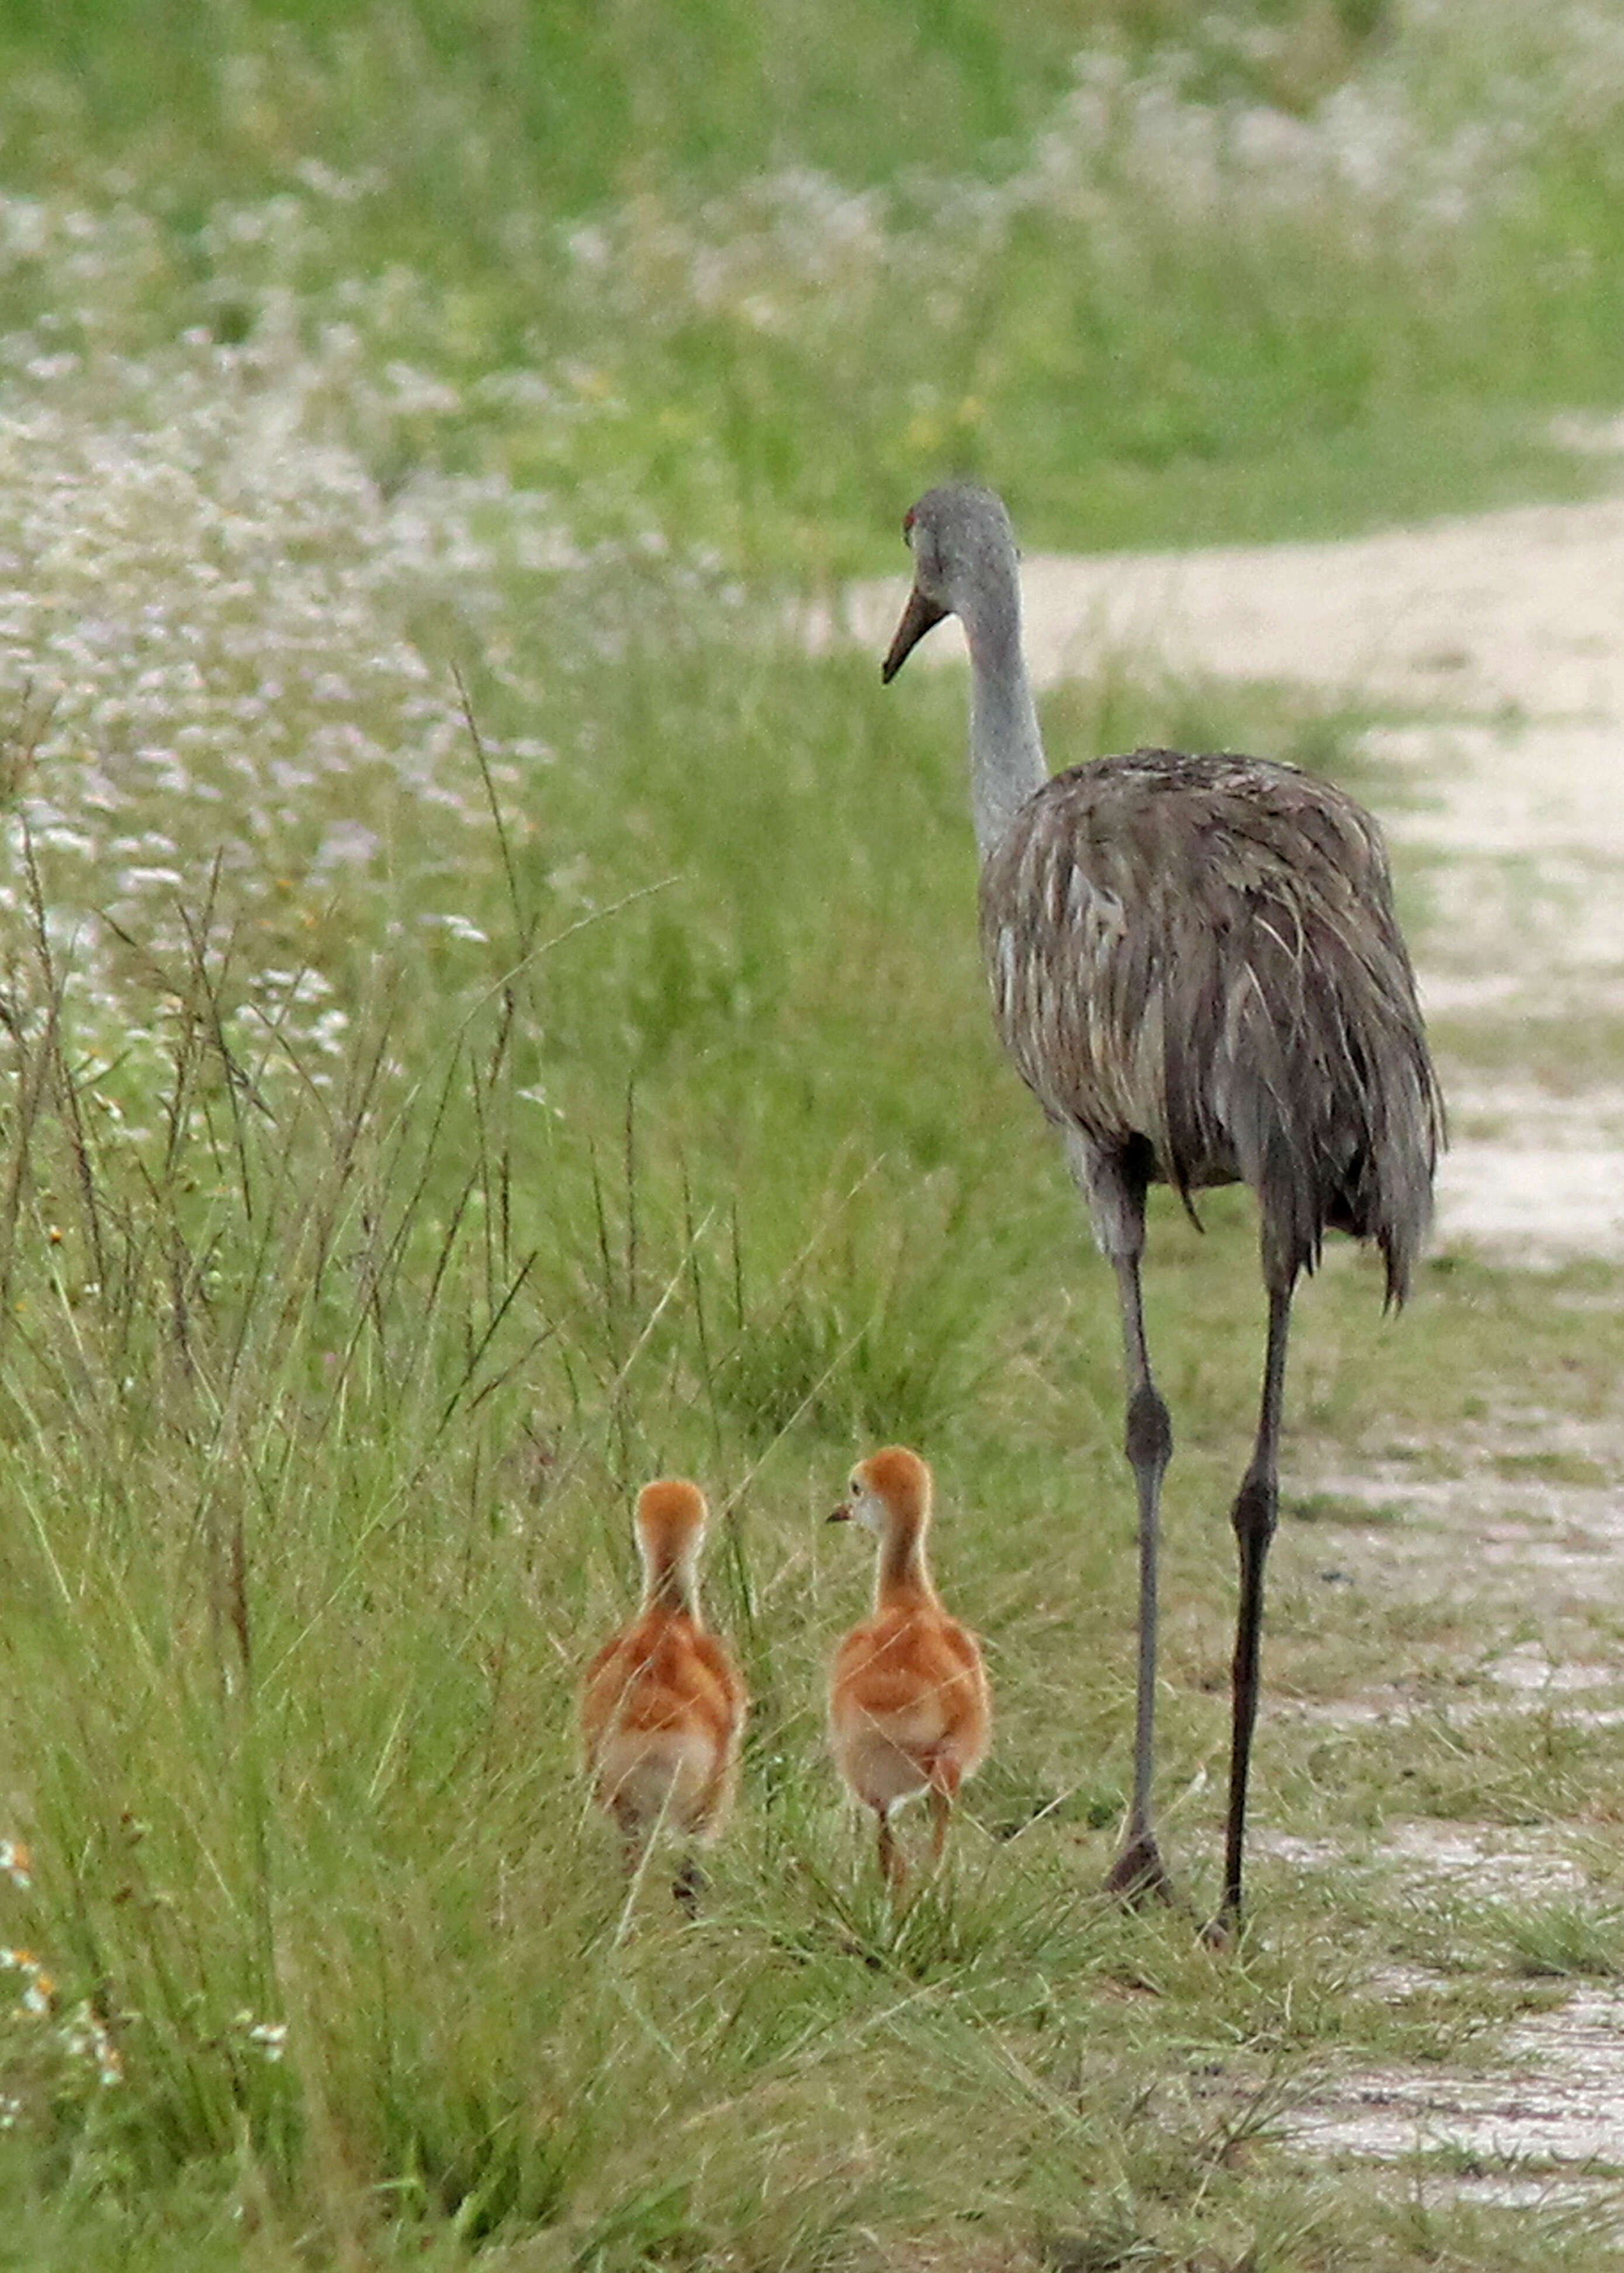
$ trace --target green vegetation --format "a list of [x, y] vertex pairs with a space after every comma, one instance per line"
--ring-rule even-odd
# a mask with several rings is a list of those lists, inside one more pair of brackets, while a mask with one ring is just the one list
[[[1576, 1842], [1618, 1816], [1619, 1732], [1493, 1707], [1494, 1616], [1347, 1578], [1338, 1533], [1404, 1534], [1409, 1485], [1462, 1473], [1501, 1402], [1597, 1418], [1616, 1397], [1599, 1264], [1541, 1279], [1442, 1254], [1404, 1320], [1383, 1323], [1375, 1271], [1339, 1252], [1303, 1301], [1260, 1749], [1256, 1927], [1226, 1962], [1190, 1931], [1215, 1883], [1231, 1580], [1226, 1507], [1255, 1400], [1259, 1302], [1247, 1202], [1156, 1212], [1149, 1319], [1179, 1436], [1169, 1491], [1162, 1789], [1192, 1912], [1124, 1917], [1097, 1897], [1128, 1771], [1133, 1564], [1113, 1307], [1051, 1143], [992, 1046], [976, 965], [960, 686], [924, 671], [887, 694], [869, 656], [805, 654], [789, 604], [852, 566], [891, 566], [907, 496], [955, 466], [1006, 483], [1034, 543], [1293, 534], [1576, 479], [1542, 438], [1551, 409], [1611, 401], [1623, 69], [1591, 15], [1356, 6], [883, 9], [477, 6], [148, 5], [10, 9], [0, 38], [0, 794], [6, 814], [0, 1127], [0, 1828], [32, 1851], [0, 1858], [0, 2262], [33, 2268], [340, 2267], [667, 2268], [1598, 2266], [1617, 2248], [1599, 2209], [1540, 2219], [1310, 2157], [1289, 2118], [1324, 2076], [1482, 2044], [1553, 1977], [1618, 1972], [1618, 1867]], [[857, 1450], [912, 1440], [937, 1467], [943, 1586], [989, 1642], [1001, 1725], [949, 1879], [893, 1921], [821, 1754], [821, 1669], [868, 1580], [820, 1521]], [[628, 1902], [573, 1772], [574, 1676], [630, 1593], [629, 1499], [658, 1471], [695, 1474], [722, 1512], [707, 1587], [756, 1694], [739, 1820], [694, 1926], [650, 1882]], [[1382, 791], [1350, 720], [1271, 689], [1132, 688], [1107, 675], [1054, 698], [1056, 747], [1138, 739], [1267, 746]], [[1432, 1908], [1380, 1852], [1386, 1826], [1425, 1816], [1515, 1828], [1549, 1819], [1596, 1902]], [[1320, 1710], [1402, 1679], [1413, 1712], [1386, 1720]], [[1583, 1640], [1616, 1649], [1620, 1618], [1599, 1594]], [[1509, 1489], [1554, 1473], [1488, 1448]]]
[[[42, 324], [56, 354], [169, 340], [188, 326], [229, 347], [275, 338], [353, 354], [322, 407], [387, 486], [447, 463], [562, 494], [575, 533], [680, 530], [739, 561], [815, 575], [884, 558], [906, 499], [950, 466], [1008, 490], [1030, 542], [1109, 545], [1324, 531], [1577, 483], [1583, 469], [1545, 438], [1550, 414], [1614, 401], [1620, 77], [1605, 17], [1486, 0], [1445, 16], [1373, 0], [996, 5], [979, 0], [906, 12], [852, 0], [817, 11], [717, 0], [702, 8], [475, 0], [333, 8], [139, 0], [125, 8], [12, 8], [0, 34], [0, 151], [18, 203], [0, 256], [4, 324]], [[86, 295], [87, 226], [116, 233], [119, 271]]]

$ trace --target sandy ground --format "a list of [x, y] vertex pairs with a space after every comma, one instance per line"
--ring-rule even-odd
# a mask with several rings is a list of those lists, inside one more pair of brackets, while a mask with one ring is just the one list
[[[1369, 734], [1388, 787], [1375, 799], [1391, 837], [1414, 852], [1427, 885], [1428, 917], [1410, 930], [1429, 1016], [1469, 1018], [1495, 1043], [1473, 1059], [1501, 1068], [1490, 1078], [1440, 1056], [1455, 1134], [1440, 1177], [1437, 1242], [1477, 1247], [1535, 1272], [1575, 1256], [1624, 1259], [1624, 1084], [1587, 1081], [1581, 1054], [1555, 1079], [1527, 1046], [1530, 1020], [1618, 1018], [1624, 1013], [1624, 499], [1459, 519], [1356, 542], [1072, 559], [1037, 555], [1023, 563], [1028, 658], [1041, 685], [1112, 660], [1125, 669], [1290, 684], [1413, 712], [1420, 722]], [[1424, 1482], [1404, 1469], [1319, 1480], [1344, 1500], [1405, 1507], [1407, 1520], [1339, 1536], [1336, 1553], [1360, 1587], [1499, 1606], [1506, 1631], [1536, 1602], [1542, 1640], [1506, 1649], [1485, 1711], [1561, 1713], [1594, 1726], [1624, 1721], [1624, 1667], [1584, 1662], [1586, 1602], [1618, 1593], [1624, 1568], [1624, 1423], [1598, 1429], [1561, 1414], [1505, 1410], [1461, 1454], [1453, 1476]], [[1586, 2196], [1615, 2204], [1624, 2155], [1624, 1990], [1585, 1985], [1507, 2035], [1498, 2068], [1396, 2070], [1330, 2079], [1284, 2122], [1288, 2136], [1315, 2155], [1399, 2162], [1442, 2154], [1456, 2192], [1544, 2209]], [[1499, 1826], [1416, 1824], [1354, 1864], [1512, 1900], [1585, 1895], [1585, 1877], [1541, 1838], [1522, 1841]], [[887, 641], [906, 589], [901, 577], [848, 595], [846, 629], [878, 654]], [[1504, 1464], [1529, 1447], [1568, 1452], [1602, 1482], [1506, 1481]], [[1387, 1721], [1415, 1708], [1400, 1684], [1311, 1709], [1342, 1720]], [[951, 621], [921, 652], [941, 661], [964, 650]]]

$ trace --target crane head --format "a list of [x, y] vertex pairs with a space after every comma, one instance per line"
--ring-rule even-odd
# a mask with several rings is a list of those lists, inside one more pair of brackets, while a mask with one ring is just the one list
[[888, 685], [918, 641], [949, 613], [965, 614], [987, 588], [989, 575], [1012, 577], [1019, 557], [1005, 506], [995, 492], [973, 484], [956, 484], [933, 490], [920, 499], [904, 519], [904, 534], [915, 559], [913, 588], [881, 671]]

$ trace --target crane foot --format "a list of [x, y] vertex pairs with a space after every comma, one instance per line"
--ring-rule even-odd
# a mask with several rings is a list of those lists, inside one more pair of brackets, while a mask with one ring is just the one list
[[1217, 1952], [1226, 1952], [1235, 1948], [1240, 1938], [1241, 1919], [1238, 1909], [1231, 1907], [1223, 1907], [1200, 1928], [1199, 1939], [1204, 1947]]
[[1105, 1891], [1127, 1904], [1138, 1907], [1152, 1902], [1171, 1902], [1175, 1897], [1172, 1881], [1162, 1862], [1155, 1839], [1150, 1832], [1144, 1832], [1130, 1841], [1116, 1858], [1106, 1878]]

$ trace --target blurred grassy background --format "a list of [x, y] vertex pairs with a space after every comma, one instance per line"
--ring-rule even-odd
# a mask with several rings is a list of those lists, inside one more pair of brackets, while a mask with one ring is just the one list
[[[870, 656], [804, 655], [786, 605], [853, 567], [897, 566], [902, 506], [955, 469], [1006, 485], [1029, 542], [1096, 546], [1327, 530], [1595, 481], [1549, 418], [1615, 405], [1623, 53], [1605, 14], [1492, 5], [754, 7], [19, 5], [0, 29], [0, 778], [6, 801], [0, 1438], [6, 1495], [0, 1793], [34, 1864], [0, 1883], [13, 2004], [0, 2021], [0, 2257], [33, 2267], [454, 2263], [550, 2267], [1598, 2265], [1613, 2262], [1605, 2223], [1518, 2217], [1310, 2163], [1271, 2142], [1282, 2108], [1336, 2059], [1456, 2056], [1529, 1994], [1509, 1951], [1604, 1977], [1624, 1962], [1604, 1860], [1586, 1920], [1429, 1909], [1349, 1857], [1399, 1814], [1616, 1820], [1617, 1733], [1487, 1720], [1265, 1725], [1259, 1823], [1333, 1846], [1321, 1866], [1260, 1858], [1256, 1940], [1214, 1967], [1183, 1917], [1121, 1919], [1096, 1899], [1127, 1773], [1133, 1568], [1113, 1308], [1049, 1140], [992, 1046], [976, 965], [960, 686], [925, 672], [884, 693]], [[1001, 1726], [951, 1882], [891, 1924], [821, 1758], [821, 1669], [868, 1577], [817, 1526], [853, 1452], [899, 1436], [938, 1466], [944, 1587], [989, 1643]], [[630, 1597], [630, 1495], [659, 1468], [702, 1476], [720, 1514], [708, 1585], [757, 1695], [739, 1827], [694, 1930], [648, 1890], [630, 1934], [609, 1851], [584, 1827], [568, 1733], [576, 1669]], [[1301, 1306], [1288, 1474], [1316, 1479], [1375, 1458], [1451, 1474], [1464, 1426], [1508, 1392], [1596, 1418], [1615, 1390], [1593, 1310], [1618, 1290], [1599, 1264], [1541, 1281], [1445, 1255], [1405, 1321], [1382, 1325], [1372, 1271], [1340, 1253]], [[1199, 1902], [1214, 1887], [1230, 1594], [1227, 1505], [1255, 1400], [1257, 1289], [1248, 1205], [1217, 1195], [1205, 1238], [1159, 1209], [1148, 1310], [1180, 1445], [1169, 1483], [1164, 1782], [1171, 1845]], [[1335, 1700], [1401, 1664], [1447, 1699], [1505, 1638], [1455, 1610], [1325, 1579], [1317, 1541], [1342, 1503], [1304, 1489], [1279, 1554], [1267, 1671], [1274, 1692]], [[1162, 738], [1298, 756], [1385, 794], [1347, 718], [1275, 692], [1132, 686], [1105, 670], [1048, 708], [1057, 755]]]
[[[1352, 0], [1237, 0], [1215, 10], [1150, 0], [1000, 9], [982, 0], [902, 11], [846, 0], [811, 19], [785, 5], [545, 7], [518, 0], [297, 9], [139, 0], [123, 10], [14, 8], [0, 30], [5, 176], [15, 191], [132, 206], [151, 227], [119, 328], [144, 339], [195, 324], [228, 344], [257, 335], [272, 304], [306, 337], [352, 326], [381, 367], [404, 363], [434, 382], [357, 425], [369, 464], [393, 484], [425, 463], [479, 466], [568, 495], [578, 524], [680, 529], [745, 566], [803, 574], [873, 562], [903, 503], [947, 468], [1006, 488], [1031, 542], [1099, 546], [1336, 530], [1584, 478], [1545, 432], [1549, 412], [1613, 402], [1619, 281], [1617, 60], [1605, 15], [1477, 1], [1466, 15]], [[4, 289], [9, 322], [44, 317], [62, 341], [109, 314], [64, 304], [56, 270], [16, 254]]]

